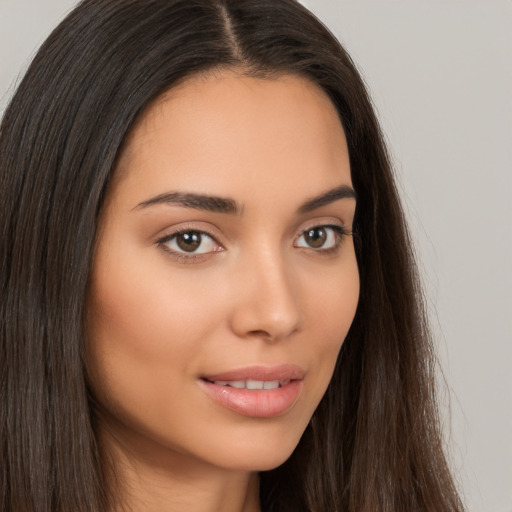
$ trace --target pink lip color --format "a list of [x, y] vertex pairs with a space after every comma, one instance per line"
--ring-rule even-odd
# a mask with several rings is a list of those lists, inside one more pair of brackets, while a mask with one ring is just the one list
[[[258, 418], [272, 417], [277, 416], [285, 412], [296, 402], [302, 389], [305, 372], [299, 367], [295, 365], [281, 365], [272, 367], [257, 366], [233, 370], [213, 375], [209, 375], [202, 378], [201, 383], [208, 394], [219, 404], [241, 415]], [[270, 381], [288, 381], [280, 388], [268, 390], [251, 390], [213, 384], [213, 381], [231, 381], [248, 379]]]

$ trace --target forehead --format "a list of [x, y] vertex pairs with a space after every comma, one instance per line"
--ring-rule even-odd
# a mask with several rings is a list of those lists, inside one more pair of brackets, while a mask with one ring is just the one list
[[316, 191], [309, 188], [318, 181], [318, 190], [351, 183], [346, 140], [337, 112], [331, 101], [320, 88], [304, 78], [288, 75], [267, 79], [242, 76], [230, 71], [225, 71], [194, 77], [173, 88], [155, 101], [143, 114], [127, 139], [118, 161], [118, 171], [121, 181], [135, 189], [139, 195], [160, 193], [166, 188], [187, 190], [193, 183], [195, 191], [223, 195], [236, 194], [240, 187], [258, 189], [264, 186], [271, 191], [284, 191], [293, 183], [298, 189], [303, 182], [305, 186], [303, 193], [309, 196]]

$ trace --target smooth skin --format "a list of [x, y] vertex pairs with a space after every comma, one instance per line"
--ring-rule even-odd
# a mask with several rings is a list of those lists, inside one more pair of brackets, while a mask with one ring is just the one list
[[[279, 466], [291, 455], [330, 381], [339, 351], [353, 319], [359, 297], [359, 277], [351, 232], [356, 200], [338, 192], [352, 187], [346, 139], [335, 108], [323, 92], [304, 78], [286, 75], [270, 79], [250, 78], [230, 69], [191, 78], [157, 100], [141, 117], [123, 148], [101, 218], [89, 292], [87, 314], [88, 378], [99, 408], [99, 435], [103, 452], [114, 461], [122, 491], [122, 503], [132, 512], [259, 512], [258, 472]], [[285, 411], [271, 417], [250, 417], [220, 405], [204, 390], [204, 376], [252, 366], [270, 367], [291, 363], [305, 370], [298, 397]], [[219, 211], [211, 211], [211, 201], [186, 202], [176, 193], [221, 197]]]

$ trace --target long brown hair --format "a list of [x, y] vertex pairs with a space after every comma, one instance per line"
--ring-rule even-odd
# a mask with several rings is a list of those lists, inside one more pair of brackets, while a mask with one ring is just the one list
[[331, 384], [294, 453], [282, 466], [261, 475], [261, 501], [265, 512], [368, 512], [461, 511], [462, 507], [443, 456], [434, 392], [434, 361], [411, 246], [385, 146], [365, 87], [349, 56], [328, 30], [295, 0], [84, 0], [55, 30], [37, 54], [6, 111], [0, 129], [1, 330], [0, 363], [0, 510], [7, 512], [106, 512], [115, 498], [106, 486], [94, 429], [94, 411], [84, 368], [83, 312], [98, 217], [120, 147], [137, 118], [154, 99], [191, 74], [230, 66], [247, 75], [266, 77], [286, 73], [302, 75], [323, 89], [337, 109], [348, 141], [353, 183], [359, 199], [354, 226], [362, 290], [356, 317], [343, 346]]

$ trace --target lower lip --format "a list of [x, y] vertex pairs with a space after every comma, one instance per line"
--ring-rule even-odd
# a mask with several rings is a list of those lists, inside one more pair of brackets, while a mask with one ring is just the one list
[[258, 418], [265, 418], [277, 416], [284, 413], [294, 405], [298, 398], [302, 387], [302, 380], [293, 380], [281, 387], [275, 389], [265, 390], [256, 390], [240, 389], [228, 386], [220, 386], [208, 381], [202, 381], [202, 383], [208, 394], [220, 405], [241, 415]]

